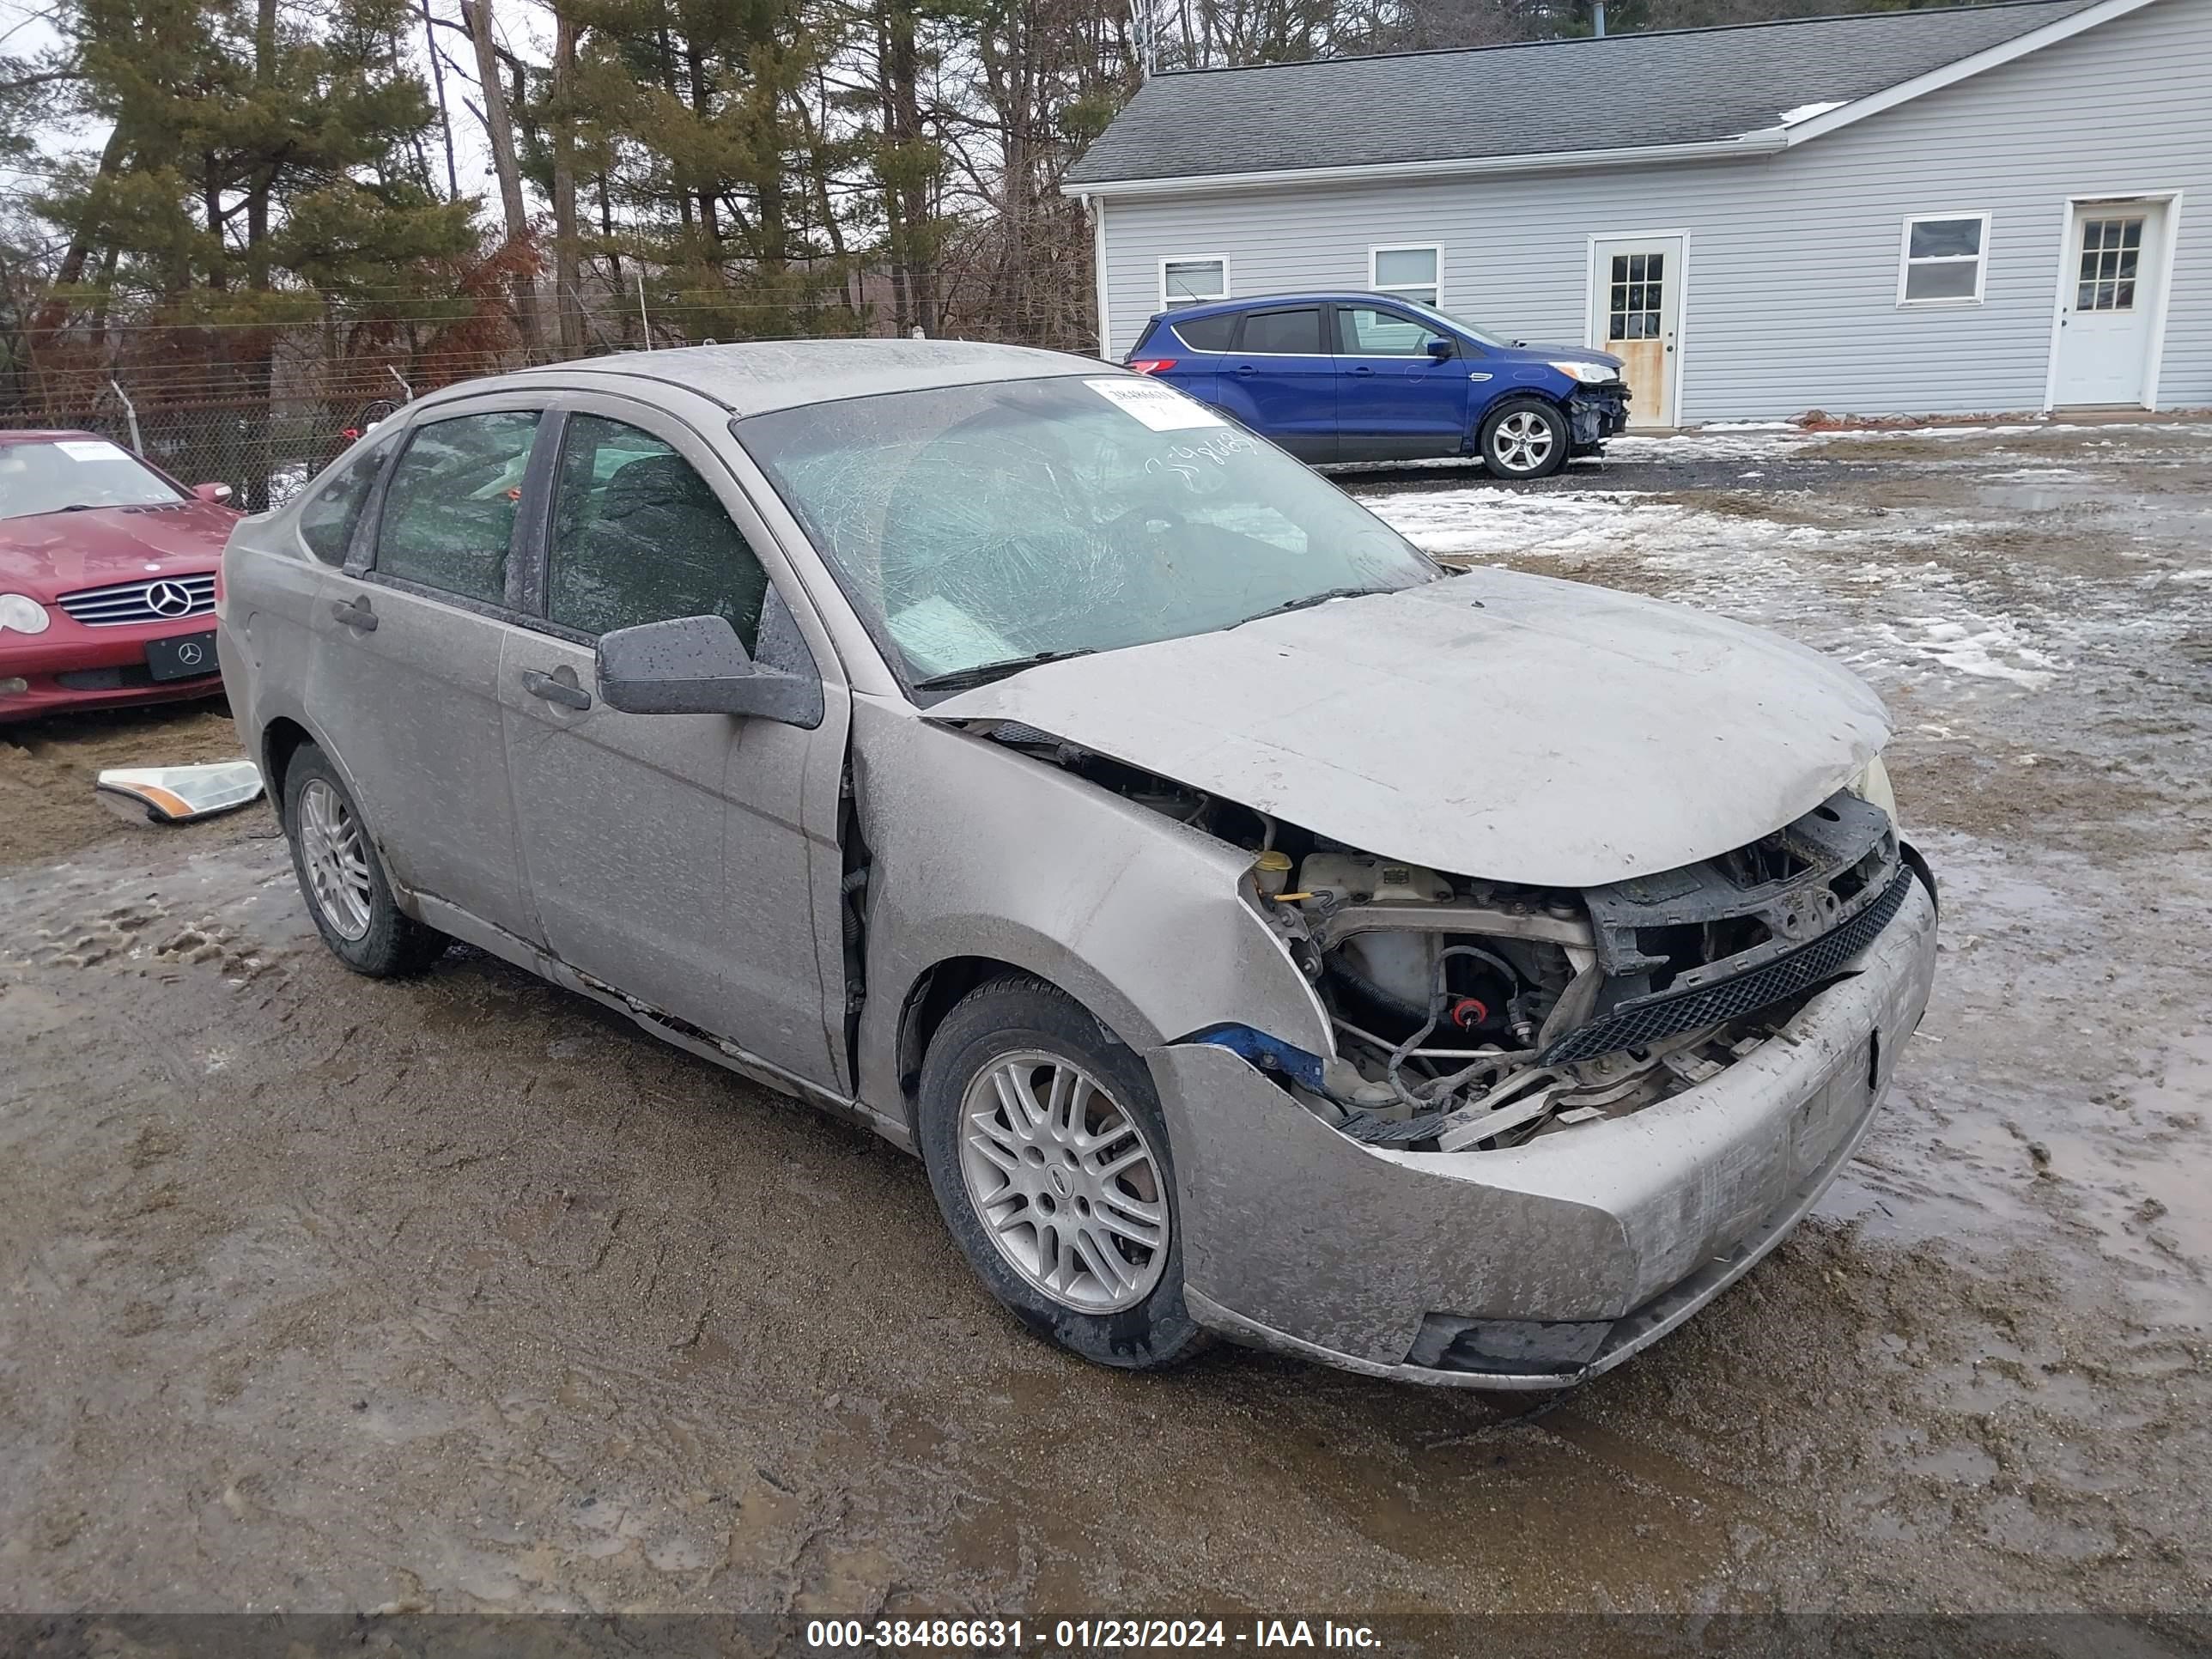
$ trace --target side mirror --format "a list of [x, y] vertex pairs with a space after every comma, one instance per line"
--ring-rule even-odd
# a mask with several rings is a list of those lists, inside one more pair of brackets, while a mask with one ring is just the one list
[[599, 637], [595, 655], [599, 697], [613, 709], [638, 714], [715, 713], [759, 717], [811, 728], [823, 718], [823, 691], [819, 678], [764, 669], [754, 663], [726, 617], [711, 615], [678, 618], [614, 630]]
[[1439, 362], [1449, 360], [1456, 355], [1456, 349], [1453, 342], [1448, 338], [1438, 337], [1431, 339], [1427, 347], [1428, 355], [1434, 360]]
[[225, 483], [204, 483], [193, 487], [191, 493], [198, 501], [216, 504], [227, 504], [232, 500], [234, 494], [232, 486]]

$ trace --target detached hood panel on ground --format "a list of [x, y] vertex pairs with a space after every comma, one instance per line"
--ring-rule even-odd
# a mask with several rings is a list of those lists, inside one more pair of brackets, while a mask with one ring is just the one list
[[1812, 809], [1878, 754], [1890, 729], [1879, 698], [1854, 675], [1783, 638], [1698, 611], [1583, 584], [1488, 568], [1394, 593], [1339, 601], [1213, 633], [1044, 665], [933, 705], [932, 719], [1016, 720], [1105, 756], [1280, 817], [1364, 851], [1465, 876], [1565, 888], [1597, 884], [1689, 864], [1749, 842]]

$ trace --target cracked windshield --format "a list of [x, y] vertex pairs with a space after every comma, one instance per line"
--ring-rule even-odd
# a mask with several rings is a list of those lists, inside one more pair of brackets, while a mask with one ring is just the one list
[[741, 421], [733, 428], [832, 563], [845, 590], [911, 684], [953, 687], [1042, 658], [1116, 648], [1221, 629], [1265, 613], [1340, 594], [1387, 591], [1434, 580], [1437, 569], [1392, 530], [1306, 468], [1171, 388], [1137, 379], [1065, 377], [854, 398]]

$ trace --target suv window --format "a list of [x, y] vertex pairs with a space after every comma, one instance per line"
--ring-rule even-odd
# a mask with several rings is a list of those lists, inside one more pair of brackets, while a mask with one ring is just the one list
[[1251, 313], [1246, 315], [1239, 349], [1249, 353], [1281, 355], [1321, 355], [1323, 351], [1320, 310], [1316, 307]]
[[537, 411], [500, 411], [437, 421], [416, 429], [388, 485], [378, 532], [374, 566], [378, 571], [459, 596], [493, 605], [503, 605], [508, 556], [524, 479], [539, 418]]
[[1241, 313], [1231, 312], [1185, 320], [1173, 325], [1171, 331], [1186, 347], [1193, 350], [1208, 352], [1223, 352], [1230, 349]]
[[299, 533], [316, 557], [327, 564], [338, 565], [343, 563], [360, 516], [390, 451], [389, 442], [371, 442], [333, 470], [329, 478], [304, 501], [298, 518]]
[[570, 416], [562, 440], [547, 585], [548, 619], [591, 635], [677, 617], [713, 614], [726, 617], [749, 652], [755, 650], [768, 579], [757, 556], [703, 478], [671, 445], [635, 427], [597, 416]]
[[1419, 357], [1427, 355], [1431, 343], [1448, 337], [1400, 312], [1376, 307], [1338, 306], [1339, 350], [1350, 356]]

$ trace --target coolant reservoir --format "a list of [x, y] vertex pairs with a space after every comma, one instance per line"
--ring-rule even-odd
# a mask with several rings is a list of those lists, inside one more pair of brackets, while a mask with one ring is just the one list
[[1314, 896], [1309, 905], [1337, 902], [1395, 904], [1443, 902], [1454, 896], [1450, 884], [1433, 870], [1357, 854], [1317, 853], [1306, 857], [1299, 869], [1299, 890]]
[[[1340, 904], [1424, 906], [1447, 902], [1455, 896], [1448, 880], [1433, 870], [1357, 854], [1315, 854], [1304, 860], [1299, 871], [1299, 890], [1311, 896], [1302, 902], [1309, 911]], [[1419, 1009], [1428, 1002], [1441, 938], [1438, 934], [1393, 929], [1358, 933], [1340, 947], [1349, 968], [1407, 1009]]]

